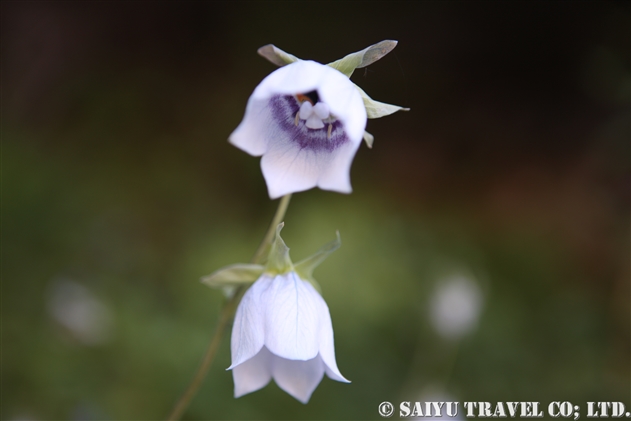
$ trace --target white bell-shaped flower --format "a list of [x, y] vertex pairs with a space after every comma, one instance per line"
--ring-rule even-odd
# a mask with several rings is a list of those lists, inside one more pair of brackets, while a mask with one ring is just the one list
[[231, 342], [233, 376], [235, 388], [235, 398], [263, 388], [273, 378], [279, 387], [301, 402], [306, 404], [325, 373], [333, 380], [347, 382], [337, 367], [334, 351], [333, 329], [328, 308], [324, 300], [311, 284], [303, 279], [295, 272], [290, 272], [280, 275], [272, 276], [264, 274], [246, 292], [238, 308], [234, 323]]
[[397, 106], [377, 102], [370, 98], [349, 79], [354, 69], [367, 66], [385, 55], [396, 45], [396, 41], [384, 41], [327, 65], [299, 59], [271, 45], [260, 48], [259, 53], [274, 63], [282, 67], [267, 76], [256, 88], [248, 101], [244, 118], [230, 137], [230, 142], [253, 156], [262, 156], [261, 166], [271, 199], [291, 193], [307, 190], [314, 187], [345, 193], [351, 193], [350, 170], [352, 161], [363, 138], [371, 146], [374, 138], [365, 131], [367, 118], [377, 118], [404, 109]]
[[339, 237], [323, 247], [315, 254], [294, 265], [289, 258], [289, 250], [280, 236], [283, 223], [277, 227], [275, 239], [271, 245], [266, 266], [248, 265], [235, 265], [222, 269], [202, 280], [213, 288], [232, 284], [235, 280], [248, 281], [255, 273], [259, 274], [257, 279], [245, 293], [237, 309], [232, 332], [231, 343], [232, 364], [228, 369], [233, 371], [235, 398], [263, 388], [273, 378], [279, 387], [303, 403], [307, 403], [325, 373], [332, 379], [341, 382], [350, 382], [341, 375], [336, 363], [332, 323], [328, 307], [315, 287], [316, 283], [312, 276], [313, 269], [341, 244]]
[[262, 156], [261, 165], [271, 199], [316, 187], [346, 193], [351, 193], [350, 168], [354, 156], [362, 140], [367, 118], [366, 110], [359, 92], [351, 81], [341, 73], [331, 67], [311, 61], [298, 61], [274, 71], [260, 83], [248, 101], [244, 119], [230, 137], [231, 143], [254, 156]]

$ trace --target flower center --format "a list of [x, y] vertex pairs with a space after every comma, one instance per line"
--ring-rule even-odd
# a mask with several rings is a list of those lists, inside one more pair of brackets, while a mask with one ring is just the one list
[[309, 101], [304, 101], [300, 107], [299, 116], [300, 120], [306, 120], [305, 126], [310, 129], [320, 129], [325, 126], [323, 120], [330, 118], [330, 113], [329, 106], [322, 102], [318, 102], [314, 105]]
[[315, 130], [324, 128], [326, 123], [328, 123], [327, 139], [331, 138], [332, 123], [335, 119], [330, 113], [330, 107], [325, 103], [320, 101], [317, 91], [312, 91], [302, 94], [298, 94], [295, 96], [300, 104], [299, 110], [295, 117], [295, 125], [297, 126], [300, 120], [304, 120], [306, 128]]
[[[315, 114], [317, 121], [321, 122], [322, 126], [318, 125], [320, 129], [309, 128], [307, 122], [310, 116], [303, 115], [303, 119], [301, 119], [301, 108], [306, 100], [312, 106], [311, 114], [315, 113], [315, 107], [319, 109], [323, 106], [327, 106], [329, 104], [324, 102], [318, 106], [319, 98], [313, 102], [305, 95], [277, 95], [271, 98], [269, 105], [271, 112], [271, 116], [278, 125], [287, 135], [291, 141], [296, 143], [302, 149], [307, 149], [315, 151], [320, 151], [324, 150], [331, 152], [340, 146], [350, 141], [344, 131], [343, 123], [339, 120], [329, 110], [329, 117], [323, 119]], [[321, 117], [323, 115], [322, 111], [318, 111]]]

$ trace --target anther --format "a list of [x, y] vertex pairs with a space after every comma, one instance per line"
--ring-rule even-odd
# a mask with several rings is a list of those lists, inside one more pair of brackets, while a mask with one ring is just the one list
[[327, 135], [327, 139], [329, 140], [331, 139], [332, 131], [332, 124], [329, 124], [328, 126]]
[[298, 126], [300, 114], [300, 112], [299, 110], [296, 114], [295, 119], [295, 126]]

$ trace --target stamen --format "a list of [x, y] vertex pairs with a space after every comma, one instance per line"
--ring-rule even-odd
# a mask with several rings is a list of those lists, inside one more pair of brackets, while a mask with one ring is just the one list
[[[295, 125], [298, 126], [299, 120], [305, 120], [305, 124], [306, 128], [315, 130], [324, 128], [326, 124], [330, 123], [335, 120], [331, 116], [329, 106], [321, 102], [317, 102], [314, 106], [308, 98], [301, 103], [295, 121]], [[331, 137], [332, 126], [329, 130], [328, 137]]]
[[332, 124], [329, 124], [328, 126], [327, 135], [327, 139], [329, 140], [331, 139], [332, 131]]

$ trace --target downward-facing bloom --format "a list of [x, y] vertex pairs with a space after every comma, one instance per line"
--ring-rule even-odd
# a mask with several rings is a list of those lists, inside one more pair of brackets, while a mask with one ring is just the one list
[[328, 65], [298, 59], [271, 45], [260, 48], [259, 53], [274, 63], [282, 67], [269, 75], [258, 85], [248, 101], [244, 119], [230, 137], [231, 143], [254, 156], [262, 156], [261, 165], [271, 199], [316, 187], [346, 193], [351, 193], [350, 166], [363, 137], [371, 146], [373, 137], [365, 131], [367, 118], [375, 118], [390, 114], [403, 108], [373, 101], [349, 79], [355, 68], [364, 67], [385, 55], [397, 44], [393, 41], [384, 41]]
[[330, 253], [340, 246], [339, 238], [323, 247], [318, 253], [294, 265], [289, 258], [289, 250], [280, 236], [281, 224], [279, 224], [266, 267], [255, 265], [235, 265], [222, 269], [202, 280], [209, 285], [216, 287], [257, 279], [244, 295], [237, 309], [231, 337], [232, 364], [229, 368], [233, 373], [235, 398], [263, 388], [273, 378], [279, 387], [301, 402], [307, 402], [325, 374], [332, 379], [341, 382], [349, 382], [340, 372], [336, 364], [332, 323], [328, 307], [316, 288], [317, 284], [310, 273]]
[[325, 373], [333, 380], [348, 382], [339, 371], [335, 357], [332, 324], [328, 308], [324, 300], [311, 284], [302, 279], [296, 272], [292, 271], [281, 275], [262, 275], [245, 294], [238, 308], [234, 324], [231, 342], [233, 374], [236, 398], [262, 388], [273, 378], [279, 387], [301, 402], [306, 404]]

